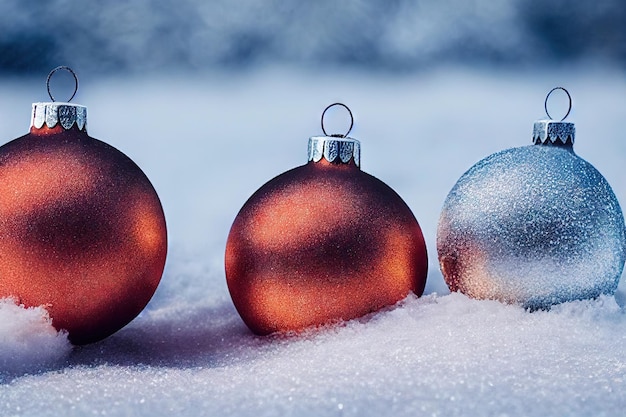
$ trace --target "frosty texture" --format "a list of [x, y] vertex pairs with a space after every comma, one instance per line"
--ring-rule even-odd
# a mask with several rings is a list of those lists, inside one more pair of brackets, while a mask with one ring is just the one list
[[624, 219], [616, 198], [607, 182], [592, 165], [575, 155], [570, 148], [528, 146], [505, 150], [483, 159], [462, 176], [447, 197], [440, 219], [437, 244], [441, 268], [448, 286], [476, 298], [516, 302], [531, 308], [542, 308], [556, 303], [614, 293], [624, 265]]
[[57, 332], [52, 325], [51, 320], [46, 310], [42, 307], [28, 308], [16, 305], [15, 300], [3, 297], [0, 301], [0, 382], [3, 378], [27, 372], [34, 372], [44, 370], [49, 367], [59, 366], [68, 355], [71, 349], [66, 332]]

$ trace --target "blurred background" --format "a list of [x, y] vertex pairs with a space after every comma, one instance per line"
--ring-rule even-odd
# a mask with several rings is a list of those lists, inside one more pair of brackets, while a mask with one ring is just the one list
[[[89, 107], [89, 133], [127, 153], [145, 171], [159, 193], [167, 215], [170, 240], [169, 276], [194, 260], [204, 264], [217, 281], [223, 281], [223, 249], [231, 222], [247, 198], [270, 178], [306, 162], [307, 137], [321, 134], [319, 117], [326, 106], [338, 100], [350, 106], [356, 119], [351, 136], [362, 141], [362, 169], [386, 182], [403, 197], [421, 223], [428, 245], [431, 269], [427, 290], [445, 291], [436, 259], [436, 227], [443, 200], [458, 178], [478, 160], [507, 147], [529, 145], [533, 121], [544, 116], [544, 95], [558, 84], [568, 88], [575, 102], [569, 119], [577, 125], [576, 151], [604, 173], [623, 205], [626, 199], [622, 170], [626, 146], [622, 127], [626, 116], [626, 3], [622, 0], [571, 1], [563, 0], [343, 0], [294, 1], [282, 0], [112, 0], [104, 2], [69, 0], [0, 1], [0, 139], [7, 141], [27, 132], [32, 102], [48, 100], [44, 82], [49, 71], [59, 65], [70, 65], [80, 77], [81, 89], [73, 101]], [[60, 102], [71, 94], [73, 79], [59, 71], [52, 80], [54, 94]], [[349, 122], [340, 110], [328, 115], [329, 133], [344, 133]], [[556, 119], [568, 110], [564, 94], [554, 94], [549, 105]]]
[[350, 0], [341, 1], [321, 0], [312, 2], [273, 0], [183, 0], [116, 0], [86, 3], [79, 0], [36, 0], [25, 3], [19, 0], [3, 0], [0, 5], [0, 73], [25, 75], [46, 72], [60, 62], [93, 74], [178, 71], [203, 71], [214, 69], [233, 71], [252, 70], [263, 65], [302, 67], [348, 68], [361, 71], [412, 72], [444, 65], [500, 66], [532, 69], [549, 65], [574, 65], [579, 63], [623, 66], [626, 60], [626, 3], [621, 0], [598, 0], [591, 2], [576, 2], [564, 0]]

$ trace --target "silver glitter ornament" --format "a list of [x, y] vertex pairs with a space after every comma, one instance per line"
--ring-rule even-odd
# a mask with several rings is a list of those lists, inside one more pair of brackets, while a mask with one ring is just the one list
[[451, 291], [459, 291], [473, 298], [498, 300], [509, 303], [518, 303], [529, 309], [547, 308], [551, 305], [568, 301], [591, 298], [615, 292], [623, 269], [626, 255], [626, 240], [623, 214], [613, 191], [603, 176], [589, 163], [575, 154], [573, 148], [575, 132], [574, 124], [549, 120], [535, 121], [533, 136], [534, 145], [504, 150], [481, 160], [460, 178], [446, 198], [438, 226], [437, 247], [440, 266], [445, 280]]

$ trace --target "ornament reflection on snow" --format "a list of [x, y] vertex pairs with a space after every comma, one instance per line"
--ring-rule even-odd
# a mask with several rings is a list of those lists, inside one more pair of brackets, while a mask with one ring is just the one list
[[[86, 134], [86, 107], [74, 104], [56, 102], [50, 93], [52, 102], [33, 104], [30, 133], [0, 146], [0, 297], [12, 297], [25, 306], [46, 306], [55, 328], [67, 330], [71, 343], [82, 344], [97, 341], [117, 331], [138, 315], [151, 298], [159, 283], [165, 263], [167, 244], [165, 217], [159, 199], [149, 180], [135, 163], [117, 149]], [[75, 77], [75, 94], [79, 84], [73, 70], [59, 66], [48, 75], [48, 93], [51, 74], [60, 69], [66, 69]]]
[[[345, 135], [310, 137], [308, 149], [308, 163], [288, 171], [269, 181], [253, 194], [238, 213], [228, 236], [225, 258], [227, 284], [235, 306], [247, 326], [256, 334], [267, 334], [278, 331], [292, 331], [336, 321], [353, 319], [397, 302], [413, 292], [420, 296], [424, 289], [427, 271], [426, 247], [420, 227], [408, 206], [388, 185], [360, 170], [360, 142], [349, 137]], [[336, 103], [327, 107], [322, 116], [322, 128], [324, 132], [324, 114], [330, 107], [344, 104]]]
[[[561, 121], [541, 120], [535, 122], [533, 136], [534, 145], [504, 150], [481, 160], [460, 178], [446, 198], [438, 226], [437, 245], [440, 266], [449, 289], [480, 299], [495, 299], [510, 303], [518, 303], [529, 309], [547, 308], [551, 305], [573, 300], [592, 298], [615, 292], [625, 262], [625, 236], [623, 215], [617, 200], [605, 178], [590, 164], [575, 154], [573, 148], [575, 128], [573, 123], [563, 122], [569, 111]], [[558, 87], [548, 93], [546, 104], [551, 93], [558, 89], [565, 91], [571, 104], [571, 98], [565, 89]]]

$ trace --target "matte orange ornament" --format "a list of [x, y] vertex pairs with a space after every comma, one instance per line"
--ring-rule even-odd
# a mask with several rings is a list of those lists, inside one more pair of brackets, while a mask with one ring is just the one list
[[0, 147], [0, 297], [12, 297], [25, 306], [46, 306], [55, 328], [68, 330], [71, 343], [82, 344], [103, 339], [123, 327], [139, 314], [151, 298], [161, 279], [166, 257], [167, 239], [165, 218], [158, 196], [147, 177], [133, 161], [112, 146], [86, 135], [86, 106], [56, 102], [34, 103], [30, 133]]
[[421, 295], [425, 286], [427, 271], [426, 247], [420, 227], [410, 209], [395, 191], [381, 181], [360, 170], [360, 142], [342, 135], [309, 138], [309, 162], [275, 177], [253, 194], [240, 211], [233, 223], [227, 242], [225, 260], [227, 284], [235, 306], [244, 321], [253, 332], [263, 335], [279, 331], [299, 330], [309, 326], [356, 318], [397, 302], [412, 292]]

